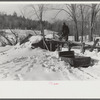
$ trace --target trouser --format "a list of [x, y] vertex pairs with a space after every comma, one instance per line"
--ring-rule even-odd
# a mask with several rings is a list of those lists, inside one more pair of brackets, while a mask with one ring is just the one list
[[66, 41], [68, 41], [68, 34], [66, 37]]
[[64, 36], [61, 38], [64, 39], [66, 41], [68, 41], [68, 35]]

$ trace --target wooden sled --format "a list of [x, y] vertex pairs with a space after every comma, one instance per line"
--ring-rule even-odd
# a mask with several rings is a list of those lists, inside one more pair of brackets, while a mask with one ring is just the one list
[[61, 51], [63, 52], [59, 52], [59, 57], [61, 57], [61, 60], [66, 62], [70, 64], [71, 66], [76, 67], [87, 67], [91, 65], [91, 58], [89, 57], [78, 56], [74, 56], [74, 51]]

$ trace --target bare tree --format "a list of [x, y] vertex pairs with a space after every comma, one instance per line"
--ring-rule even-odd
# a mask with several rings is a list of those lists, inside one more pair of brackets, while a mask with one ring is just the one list
[[100, 6], [99, 8], [100, 5], [98, 4], [91, 4], [90, 8], [91, 6], [91, 10], [90, 21], [90, 36], [89, 40], [92, 41], [93, 41], [93, 35], [95, 31], [95, 26], [96, 22], [95, 24], [97, 17], [97, 15], [100, 10]]
[[[78, 36], [79, 38], [78, 30], [78, 24], [77, 15], [78, 11], [77, 13], [78, 7], [77, 9], [77, 4], [68, 4], [64, 5], [67, 7], [62, 6], [64, 7], [61, 8], [56, 9], [58, 8], [52, 8], [55, 10], [58, 10], [58, 12], [55, 17], [61, 12], [63, 11], [67, 13], [67, 14], [70, 18], [70, 19], [74, 21], [76, 31], [75, 34], [75, 41], [79, 41], [79, 40]], [[67, 16], [67, 18], [68, 18], [68, 17]]]
[[[44, 11], [45, 13], [47, 9], [45, 5], [43, 4], [40, 4], [36, 5], [29, 5], [29, 7], [33, 9], [32, 10], [31, 12], [33, 16], [34, 14], [39, 21], [40, 25], [41, 35], [43, 36], [43, 40], [44, 44], [48, 50], [47, 44], [46, 46], [45, 40], [44, 29], [43, 21], [43, 17]], [[33, 12], [32, 13], [32, 11], [33, 11]]]
[[43, 20], [43, 15], [44, 9], [44, 5], [38, 5], [39, 9], [40, 13], [39, 11], [39, 16], [38, 16], [40, 23], [41, 32], [43, 36], [44, 39], [44, 33]]
[[81, 20], [81, 42], [83, 42], [84, 29], [85, 23], [85, 16], [86, 18], [85, 14], [86, 16], [85, 10], [86, 12], [86, 5], [80, 4], [79, 6], [80, 10]]
[[15, 41], [14, 45], [16, 45], [17, 44], [19, 39], [18, 34], [18, 33], [13, 30], [10, 28], [9, 28], [11, 32], [14, 36], [15, 37]]
[[44, 21], [43, 17], [45, 13], [48, 9], [47, 5], [48, 7], [48, 5], [43, 4], [40, 4], [36, 5], [29, 5], [30, 8], [32, 8], [32, 10], [30, 10], [31, 16], [34, 16], [32, 17], [36, 16], [36, 19], [39, 20], [40, 25], [41, 33], [43, 36], [44, 38], [44, 30], [43, 19]]
[[9, 45], [13, 45], [13, 44], [9, 39], [7, 36], [5, 31], [0, 31], [0, 38], [1, 36], [4, 37], [6, 39]]
[[70, 13], [75, 24], [76, 33], [75, 34], [75, 41], [79, 41], [78, 37], [79, 39], [78, 29], [77, 16], [77, 5], [75, 4], [70, 4], [72, 5], [68, 5], [69, 9], [70, 9]]

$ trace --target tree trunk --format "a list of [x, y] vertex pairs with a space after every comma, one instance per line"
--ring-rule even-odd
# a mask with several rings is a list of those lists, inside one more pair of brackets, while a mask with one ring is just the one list
[[90, 41], [93, 41], [93, 37], [95, 24], [97, 12], [98, 9], [96, 9], [97, 4], [92, 4], [91, 13], [90, 28]]
[[93, 29], [94, 28], [90, 27], [90, 40], [89, 38], [90, 42], [93, 41]]
[[93, 17], [90, 22], [90, 33], [89, 40], [90, 42], [93, 41]]
[[81, 42], [83, 42], [83, 36], [84, 32], [83, 27], [83, 20], [82, 23], [82, 27], [81, 38]]
[[83, 44], [83, 40], [84, 28], [84, 18], [82, 5], [80, 5], [81, 9], [81, 15], [82, 21], [81, 34], [81, 41]]
[[40, 25], [41, 33], [43, 37], [44, 40], [44, 32], [43, 21], [42, 22], [43, 18], [42, 20], [43, 12], [43, 6], [41, 6], [40, 17]]
[[75, 41], [79, 41], [78, 29], [77, 22], [76, 20], [75, 25], [76, 32], [75, 35]]
[[71, 8], [72, 12], [70, 13], [72, 13], [72, 17], [74, 21], [75, 25], [76, 32], [75, 35], [75, 41], [79, 41], [78, 37], [79, 39], [78, 30], [77, 19], [76, 12], [76, 8], [77, 8], [76, 4], [71, 4]]

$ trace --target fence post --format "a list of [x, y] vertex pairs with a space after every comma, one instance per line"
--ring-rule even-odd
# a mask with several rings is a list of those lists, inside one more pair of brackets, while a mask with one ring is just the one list
[[82, 43], [81, 50], [81, 51], [84, 55], [85, 49], [85, 43]]

